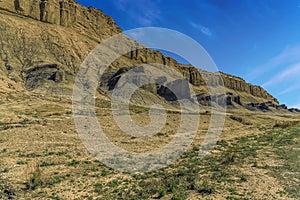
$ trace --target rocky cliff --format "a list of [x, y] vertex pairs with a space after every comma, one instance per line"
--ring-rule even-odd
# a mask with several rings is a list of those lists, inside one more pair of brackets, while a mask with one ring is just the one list
[[103, 29], [105, 29], [106, 37], [121, 32], [120, 28], [116, 26], [116, 24], [111, 17], [108, 16], [98, 9], [90, 8], [86, 8], [80, 5], [72, 0], [2, 0], [0, 3], [0, 9], [4, 10], [24, 16], [28, 17], [47, 23], [55, 24], [60, 25], [66, 27], [71, 27], [78, 28], [84, 30], [88, 30], [92, 34], [97, 34], [102, 40], [103, 36]]
[[176, 69], [194, 86], [204, 86], [206, 85], [215, 86], [215, 87], [224, 85], [228, 89], [238, 92], [245, 93], [265, 100], [266, 101], [271, 101], [277, 104], [279, 103], [276, 98], [271, 95], [265, 90], [262, 87], [253, 85], [248, 83], [244, 80], [242, 78], [223, 73], [220, 73], [221, 76], [195, 68], [194, 66], [188, 65], [180, 64], [175, 60], [167, 56], [165, 56], [160, 52], [147, 49], [143, 49], [135, 52], [134, 54], [127, 55], [127, 58], [131, 60], [132, 63], [136, 63], [140, 64], [145, 63], [156, 63], [166, 65], [172, 67]]
[[[16, 29], [21, 29], [25, 31], [41, 50], [38, 56], [38, 64], [28, 67], [24, 78], [26, 89], [41, 92], [49, 90], [57, 92], [57, 88], [62, 88], [61, 91], [66, 92], [65, 88], [68, 87], [70, 92], [76, 71], [87, 54], [90, 51], [101, 41], [109, 37], [122, 31], [111, 18], [98, 9], [84, 7], [72, 0], [2, 0], [0, 3], [0, 27], [7, 37]], [[111, 80], [121, 67], [128, 66], [137, 66], [148, 63], [156, 63], [166, 65], [175, 69], [180, 72], [199, 93], [199, 101], [212, 100], [205, 91], [206, 84], [217, 87], [224, 84], [227, 90], [227, 97], [222, 97], [223, 101], [229, 105], [233, 104], [244, 105], [254, 103], [252, 107], [260, 103], [271, 102], [272, 105], [278, 105], [278, 101], [271, 95], [259, 86], [255, 86], [247, 83], [241, 78], [221, 73], [221, 77], [209, 72], [201, 71], [190, 65], [184, 65], [158, 51], [147, 49], [143, 49], [135, 51], [123, 56], [113, 63], [110, 71], [106, 76], [106, 83]], [[13, 57], [9, 58], [11, 64], [9, 69], [3, 67], [6, 61], [0, 61], [2, 71], [12, 78], [12, 71], [18, 71], [19, 64]], [[160, 89], [158, 93], [164, 95], [166, 89]], [[14, 47], [8, 47], [7, 51]]]

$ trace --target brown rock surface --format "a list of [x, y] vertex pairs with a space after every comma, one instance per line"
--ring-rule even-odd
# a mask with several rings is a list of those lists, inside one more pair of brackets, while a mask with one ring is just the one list
[[102, 36], [102, 32], [101, 29], [105, 29], [108, 34], [110, 35], [121, 32], [121, 30], [112, 19], [111, 17], [104, 15], [102, 11], [92, 8], [86, 8], [72, 0], [9, 0], [0, 1], [0, 9], [15, 13], [38, 20], [44, 22], [55, 24], [67, 27], [74, 27], [82, 29], [87, 29], [91, 33], [99, 35], [97, 36]]

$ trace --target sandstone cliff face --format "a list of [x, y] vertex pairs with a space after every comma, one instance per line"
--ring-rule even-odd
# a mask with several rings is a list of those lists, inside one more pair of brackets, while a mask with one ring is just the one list
[[92, 8], [86, 8], [80, 5], [72, 0], [4, 0], [0, 2], [0, 9], [8, 11], [13, 13], [17, 13], [40, 21], [63, 26], [68, 27], [79, 27], [84, 29], [88, 29], [91, 33], [96, 34], [99, 36], [102, 36], [103, 31], [105, 28], [107, 35], [112, 35], [116, 33], [120, 33], [121, 30], [116, 24], [111, 17], [104, 15], [102, 11]]
[[238, 77], [237, 77], [222, 73], [223, 83], [224, 81], [224, 86], [233, 90], [249, 93], [254, 96], [260, 97], [274, 102], [277, 103], [279, 103], [276, 98], [275, 98], [262, 88], [263, 87], [253, 85], [245, 82], [246, 81], [242, 79]]
[[262, 88], [263, 87], [251, 85], [241, 78], [229, 75], [224, 73], [220, 73], [221, 77], [213, 73], [211, 73], [195, 68], [194, 66], [181, 64], [178, 63], [173, 59], [164, 55], [157, 51], [153, 51], [148, 49], [144, 49], [142, 50], [138, 50], [134, 52], [127, 56], [127, 58], [132, 60], [138, 63], [157, 63], [169, 66], [174, 68], [178, 70], [192, 85], [197, 86], [204, 86], [206, 85], [215, 86], [215, 87], [224, 85], [226, 88], [240, 92], [244, 92], [260, 98], [266, 99], [266, 101], [272, 101], [278, 104], [277, 98], [275, 98]]

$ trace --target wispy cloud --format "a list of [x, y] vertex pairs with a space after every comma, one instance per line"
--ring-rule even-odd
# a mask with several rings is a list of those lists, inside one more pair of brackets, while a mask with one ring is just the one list
[[295, 105], [298, 101], [294, 98], [300, 98], [299, 94], [300, 84], [299, 73], [300, 75], [300, 45], [290, 46], [286, 47], [283, 51], [269, 60], [269, 61], [262, 65], [254, 69], [251, 73], [246, 76], [247, 81], [256, 80], [258, 81], [266, 79], [268, 76], [268, 80], [261, 85], [278, 98], [280, 102], [284, 102], [290, 106]]
[[127, 0], [115, 0], [115, 4], [116, 6], [119, 10], [123, 10], [124, 11], [126, 7], [126, 3], [127, 4], [130, 2]]
[[137, 19], [140, 24], [145, 26], [149, 26], [153, 25], [153, 22], [160, 18], [160, 10], [158, 9], [149, 9], [145, 10], [144, 14], [139, 16], [138, 17]]
[[266, 87], [271, 86], [275, 84], [279, 84], [283, 81], [289, 80], [290, 82], [292, 78], [296, 78], [298, 79], [300, 72], [300, 63], [296, 63], [298, 64], [295, 64], [286, 68], [286, 69], [282, 71], [277, 75], [267, 82], [263, 84], [263, 87]]
[[124, 0], [116, 0], [114, 2], [117, 8], [122, 11], [127, 13], [130, 18], [139, 24], [143, 26], [149, 26], [153, 25], [155, 21], [156, 21], [160, 18], [161, 14], [161, 12], [158, 6], [159, 1], [143, 0], [136, 1]]
[[295, 108], [296, 108], [300, 109], [300, 102], [296, 104], [290, 107]]
[[300, 81], [298, 84], [294, 84], [291, 86], [281, 91], [278, 95], [279, 96], [281, 96], [287, 94], [291, 92], [295, 92], [293, 91], [298, 90], [300, 89]]
[[200, 31], [205, 35], [208, 36], [212, 36], [212, 33], [210, 29], [209, 28], [199, 24], [192, 22], [190, 22], [190, 25], [196, 29]]
[[283, 66], [289, 65], [296, 62], [300, 62], [300, 45], [296, 45], [298, 46], [289, 46], [286, 48], [279, 54], [270, 59], [268, 62], [262, 65], [257, 67], [250, 72], [250, 73], [246, 75], [246, 79], [250, 81], [256, 78], [258, 78], [266, 73], [273, 71]]

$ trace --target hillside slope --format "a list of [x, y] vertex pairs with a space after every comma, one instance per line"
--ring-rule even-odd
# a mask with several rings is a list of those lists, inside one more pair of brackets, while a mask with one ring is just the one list
[[[71, 95], [75, 75], [81, 64], [90, 51], [100, 42], [111, 36], [123, 32], [110, 17], [105, 15], [102, 11], [92, 8], [86, 8], [71, 0], [53, 0], [45, 1], [41, 0], [15, 1], [6, 0], [0, 2], [0, 27], [1, 31], [0, 40], [2, 40], [1, 65], [1, 74], [5, 75], [1, 78], [13, 80], [14, 84], [24, 85], [27, 90], [46, 94], [51, 96], [56, 95], [67, 96]], [[192, 87], [197, 93], [196, 97], [200, 103], [207, 105], [215, 99], [222, 98], [228, 107], [238, 108], [242, 106], [252, 110], [287, 110], [286, 106], [282, 105], [271, 95], [260, 86], [255, 86], [245, 82], [243, 79], [223, 73], [221, 73], [223, 81], [216, 74], [203, 71], [200, 74], [198, 69], [190, 65], [185, 65], [181, 64], [169, 57], [164, 55], [158, 51], [147, 49], [143, 49], [122, 57], [112, 64], [106, 81], [114, 75], [122, 67], [140, 66], [149, 63], [155, 63], [167, 65], [179, 71], [188, 80]], [[24, 43], [23, 46], [30, 45], [38, 50], [34, 58], [35, 60], [27, 66], [22, 66], [20, 60], [16, 59], [12, 52], [20, 43]], [[207, 91], [205, 79], [209, 79], [211, 85], [218, 87], [224, 85], [226, 88], [226, 97], [211, 97]], [[24, 35], [25, 41], [7, 42], [8, 41], [15, 41], [13, 35], [20, 35], [20, 32]], [[0, 87], [9, 87], [5, 84]]]

